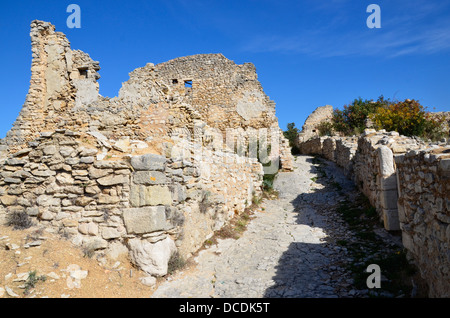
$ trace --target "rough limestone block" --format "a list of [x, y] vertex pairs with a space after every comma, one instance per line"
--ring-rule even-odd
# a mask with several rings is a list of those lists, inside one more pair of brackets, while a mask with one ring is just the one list
[[62, 199], [51, 197], [53, 196], [45, 195], [41, 195], [37, 198], [36, 203], [40, 206], [46, 207], [53, 206], [60, 206], [61, 200]]
[[102, 238], [108, 240], [118, 238], [120, 237], [120, 234], [116, 228], [108, 227], [106, 227], [102, 229]]
[[381, 206], [385, 209], [397, 209], [397, 205], [398, 197], [397, 189], [394, 189], [390, 190], [380, 191], [380, 200]]
[[132, 167], [136, 170], [152, 170], [163, 171], [165, 167], [166, 159], [164, 156], [153, 154], [145, 154], [147, 155], [135, 156], [131, 158], [131, 163]]
[[120, 184], [128, 183], [129, 179], [130, 178], [126, 175], [107, 175], [107, 176], [97, 179], [97, 181], [100, 185], [107, 186], [115, 185]]
[[402, 243], [404, 247], [413, 253], [416, 254], [416, 250], [415, 245], [412, 238], [410, 234], [409, 234], [404, 231], [402, 231]]
[[154, 243], [149, 242], [146, 240], [141, 240], [137, 238], [129, 240], [128, 244], [130, 248], [130, 260], [145, 272], [153, 276], [163, 276], [167, 274], [168, 268], [168, 263], [171, 257], [176, 251], [176, 245], [169, 236], [165, 239]]
[[379, 147], [377, 151], [378, 153], [379, 162], [380, 166], [380, 174], [384, 177], [388, 177], [395, 173], [394, 163], [394, 159], [392, 151], [388, 147], [383, 145]]
[[16, 204], [17, 200], [17, 197], [15, 196], [8, 195], [4, 195], [0, 197], [0, 200], [3, 205], [8, 206]]
[[399, 220], [402, 223], [407, 223], [408, 221], [405, 211], [405, 209], [403, 205], [399, 203], [397, 203], [397, 208]]
[[381, 190], [397, 190], [397, 180], [396, 173], [384, 178], [383, 176], [379, 177], [379, 182]]
[[92, 166], [89, 169], [89, 174], [90, 178], [92, 178], [97, 179], [108, 175], [113, 173], [113, 169], [99, 169]]
[[391, 231], [395, 231], [400, 230], [400, 225], [398, 215], [398, 210], [396, 209], [384, 209], [382, 210], [383, 216], [384, 226], [386, 230]]
[[167, 183], [167, 180], [165, 174], [161, 172], [157, 171], [138, 171], [134, 173], [133, 174], [133, 182], [136, 184], [150, 185]]
[[136, 185], [132, 185], [130, 191], [130, 202], [132, 206], [136, 207], [147, 206], [166, 205], [170, 205], [172, 202], [172, 196], [168, 186], [162, 186], [156, 185], [152, 186]]
[[149, 233], [166, 229], [167, 225], [165, 211], [165, 207], [161, 206], [154, 207], [132, 208], [124, 209], [123, 214], [124, 223], [127, 231], [130, 234], [140, 234]]

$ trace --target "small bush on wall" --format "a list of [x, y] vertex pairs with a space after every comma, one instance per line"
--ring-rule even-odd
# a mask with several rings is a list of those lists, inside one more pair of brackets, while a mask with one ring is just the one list
[[401, 134], [407, 136], [417, 136], [432, 139], [437, 139], [441, 138], [445, 135], [445, 131], [443, 129], [443, 123], [444, 119], [436, 116], [432, 117], [418, 101], [406, 99], [407, 100], [394, 103], [386, 106], [378, 107], [374, 113], [370, 116], [377, 129], [384, 129], [387, 131], [396, 131]]

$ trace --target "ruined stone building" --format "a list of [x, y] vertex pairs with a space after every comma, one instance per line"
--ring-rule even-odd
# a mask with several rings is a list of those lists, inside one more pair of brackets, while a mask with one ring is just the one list
[[[12, 128], [0, 143], [0, 221], [4, 222], [11, 213], [27, 213], [35, 222], [68, 236], [73, 243], [109, 255], [126, 252], [136, 264], [149, 274], [157, 276], [166, 274], [168, 258], [177, 250], [185, 257], [191, 254], [232, 216], [251, 204], [253, 196], [260, 194], [264, 170], [257, 158], [241, 155], [233, 146], [236, 139], [243, 138], [248, 142], [256, 131], [269, 130], [278, 136], [279, 146], [271, 157], [279, 159], [282, 169], [291, 170], [290, 149], [280, 130], [275, 113], [275, 105], [263, 91], [252, 63], [238, 65], [219, 54], [205, 54], [183, 57], [156, 65], [150, 63], [131, 72], [129, 80], [122, 85], [117, 97], [107, 99], [99, 94], [100, 65], [84, 52], [72, 49], [67, 38], [50, 23], [36, 20], [31, 23], [32, 61], [30, 87], [24, 105]], [[224, 142], [229, 129], [241, 132], [231, 140], [231, 147]]]
[[331, 121], [333, 114], [333, 108], [330, 104], [325, 106], [322, 106], [317, 108], [309, 115], [305, 121], [299, 134], [296, 140], [297, 148], [299, 144], [308, 140], [313, 137], [318, 137], [319, 135], [318, 125], [323, 122], [327, 121]]

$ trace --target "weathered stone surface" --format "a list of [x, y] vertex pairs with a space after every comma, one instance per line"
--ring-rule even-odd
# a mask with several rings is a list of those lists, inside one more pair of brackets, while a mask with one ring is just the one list
[[151, 186], [137, 185], [132, 185], [130, 193], [130, 202], [132, 206], [136, 207], [145, 206], [168, 205], [172, 204], [172, 196], [168, 186], [163, 186], [155, 185]]
[[134, 173], [133, 174], [133, 182], [136, 184], [150, 185], [157, 184], [162, 184], [167, 183], [167, 179], [164, 173], [157, 171], [138, 171]]
[[43, 151], [44, 155], [52, 155], [56, 153], [57, 151], [56, 146], [52, 145], [50, 145], [45, 147], [44, 146]]
[[71, 174], [65, 173], [60, 173], [56, 175], [56, 180], [62, 185], [71, 185], [74, 183], [74, 179], [73, 179]]
[[153, 276], [163, 276], [167, 274], [169, 258], [176, 252], [176, 246], [172, 239], [168, 238], [155, 243], [151, 243], [137, 238], [129, 240], [128, 244], [130, 249], [130, 258], [132, 262], [140, 267], [146, 273]]
[[126, 183], [129, 181], [129, 177], [125, 175], [107, 175], [107, 176], [97, 179], [97, 181], [100, 185], [107, 186], [122, 184]]
[[23, 159], [11, 158], [6, 161], [7, 166], [8, 165], [14, 166], [17, 165], [24, 165], [26, 164], [26, 160]]
[[382, 176], [389, 176], [395, 173], [394, 164], [393, 154], [390, 148], [386, 146], [380, 146], [378, 149], [378, 154], [380, 162], [380, 172]]
[[51, 170], [35, 170], [31, 172], [34, 175], [40, 177], [47, 177], [51, 176], [56, 175], [56, 172]]
[[87, 157], [81, 157], [80, 159], [80, 163], [84, 163], [86, 164], [93, 163], [95, 159], [93, 158], [95, 157], [89, 156]]
[[129, 168], [128, 164], [126, 162], [120, 161], [95, 161], [94, 163], [94, 167], [100, 169], [125, 169]]
[[17, 197], [15, 196], [8, 195], [4, 195], [0, 197], [1, 203], [6, 206], [10, 206], [15, 204], [17, 201]]
[[97, 179], [108, 175], [113, 173], [113, 169], [99, 169], [92, 166], [89, 169], [89, 174], [90, 178]]
[[92, 222], [88, 222], [90, 223], [83, 223], [79, 224], [78, 229], [80, 233], [88, 235], [98, 235], [99, 231], [98, 225]]
[[48, 195], [42, 195], [37, 198], [36, 203], [40, 206], [46, 207], [53, 206], [59, 206], [61, 202], [61, 199]]
[[102, 238], [107, 240], [119, 238], [120, 236], [120, 234], [116, 228], [108, 227], [106, 227], [102, 229]]
[[124, 223], [128, 233], [133, 234], [141, 234], [154, 232], [167, 229], [167, 225], [165, 213], [165, 208], [162, 206], [158, 206], [154, 207], [130, 208], [123, 210], [123, 215]]
[[[447, 167], [449, 145], [428, 144], [415, 138], [410, 138], [402, 136], [395, 132], [375, 131], [368, 131], [363, 135], [353, 139], [352, 143], [356, 150], [350, 161], [352, 168], [349, 175], [355, 182], [376, 209], [386, 229], [390, 231], [401, 230], [405, 247], [410, 251], [410, 255], [418, 265], [422, 275], [430, 283], [430, 295], [437, 297], [441, 295], [447, 295], [450, 291], [448, 287], [450, 282], [446, 279], [449, 263], [442, 260], [442, 247], [449, 243], [445, 238], [450, 218], [445, 211], [444, 202], [450, 202], [447, 198], [449, 189], [448, 182], [449, 174]], [[333, 147], [333, 142], [325, 142], [330, 138], [335, 140], [336, 147], [332, 149], [334, 156], [330, 156], [337, 164], [345, 169], [344, 162], [338, 159], [341, 155], [353, 146], [339, 148], [339, 144], [344, 145], [343, 140], [351, 140], [351, 138], [335, 137], [320, 138], [320, 142], [314, 139], [301, 143], [301, 150], [324, 154], [328, 152], [325, 147]]]
[[131, 163], [132, 167], [136, 170], [155, 170], [160, 171], [164, 170], [166, 161], [166, 159], [164, 156], [153, 154], [145, 154], [147, 155], [135, 156], [131, 158]]
[[120, 198], [118, 196], [114, 196], [102, 194], [100, 194], [98, 198], [98, 203], [101, 204], [115, 204], [119, 202], [120, 202]]

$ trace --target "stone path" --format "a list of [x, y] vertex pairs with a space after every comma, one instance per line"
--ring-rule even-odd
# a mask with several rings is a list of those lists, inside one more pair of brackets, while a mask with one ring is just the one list
[[[230, 239], [220, 240], [218, 244], [200, 252], [196, 258], [197, 266], [189, 273], [179, 273], [170, 280], [161, 284], [151, 297], [224, 297], [228, 298], [291, 297], [361, 297], [364, 292], [353, 288], [351, 274], [345, 270], [345, 264], [352, 261], [345, 248], [336, 244], [338, 239], [347, 239], [352, 235], [346, 227], [346, 223], [335, 213], [335, 207], [344, 196], [348, 199], [357, 194], [352, 182], [346, 179], [335, 165], [327, 162], [320, 171], [311, 156], [298, 156], [295, 162], [294, 172], [279, 172], [273, 186], [281, 194], [277, 200], [265, 200], [263, 203], [264, 211], [256, 212], [246, 231], [238, 240]], [[338, 192], [332, 182], [336, 182], [346, 191]]]

